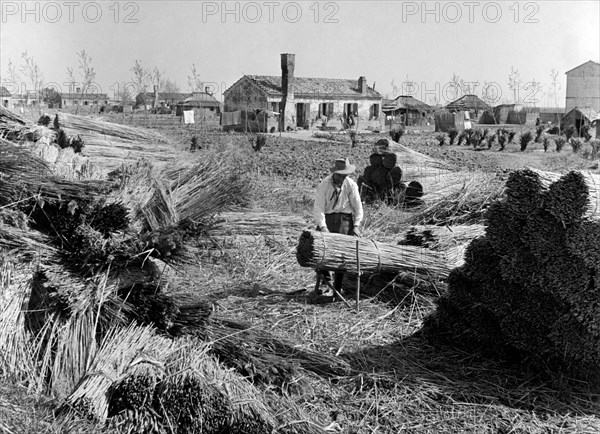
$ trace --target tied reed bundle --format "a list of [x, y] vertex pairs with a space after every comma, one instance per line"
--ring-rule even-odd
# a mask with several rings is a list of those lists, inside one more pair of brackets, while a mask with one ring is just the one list
[[301, 236], [297, 247], [296, 256], [299, 264], [304, 267], [309, 267], [322, 270], [339, 271], [357, 271], [357, 262], [356, 243], [358, 239], [361, 271], [367, 273], [392, 272], [408, 272], [424, 276], [448, 274], [449, 269], [443, 258], [440, 254], [420, 247], [391, 245], [370, 240], [332, 233], [326, 233], [315, 231], [304, 231]]
[[165, 142], [168, 140], [165, 137], [158, 133], [149, 129], [142, 129], [104, 121], [88, 117], [64, 113], [56, 113], [54, 121], [54, 128], [65, 128], [93, 132], [106, 136], [112, 136], [132, 141], [152, 141]]

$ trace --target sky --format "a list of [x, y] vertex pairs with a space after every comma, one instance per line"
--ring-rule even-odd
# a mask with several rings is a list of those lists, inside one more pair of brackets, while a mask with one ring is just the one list
[[[24, 62], [21, 54], [26, 51], [42, 73], [46, 84], [51, 83], [58, 90], [68, 91], [67, 68], [72, 67], [76, 78], [80, 79], [77, 53], [86, 50], [96, 73], [97, 86], [111, 97], [117, 89], [132, 88], [134, 80], [132, 69], [136, 61], [149, 70], [158, 68], [163, 77], [176, 82], [182, 92], [189, 92], [188, 79], [194, 64], [201, 79], [222, 99], [222, 92], [245, 74], [280, 75], [280, 53], [294, 53], [296, 61], [295, 76], [357, 79], [361, 75], [385, 97], [407, 94], [428, 103], [448, 103], [464, 92], [486, 95], [493, 103], [511, 102], [515, 99], [540, 106], [564, 106], [567, 71], [590, 60], [600, 61], [600, 1], [386, 1], [274, 1], [238, 2], [204, 1], [57, 1], [29, 2], [0, 0], [0, 82], [14, 85], [8, 70], [10, 62], [19, 74]], [[516, 71], [520, 81], [517, 95], [508, 86], [510, 71]], [[469, 89], [458, 90], [451, 83], [455, 75], [469, 84]], [[19, 86], [32, 88], [22, 73], [18, 80]], [[551, 70], [558, 71], [557, 85], [552, 87]]]

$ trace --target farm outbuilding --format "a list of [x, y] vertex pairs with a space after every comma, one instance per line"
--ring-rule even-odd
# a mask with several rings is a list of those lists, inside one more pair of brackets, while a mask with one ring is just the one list
[[463, 96], [452, 102], [446, 105], [444, 108], [449, 111], [454, 112], [460, 112], [469, 111], [471, 118], [475, 120], [479, 118], [482, 113], [487, 110], [492, 110], [492, 107], [487, 104], [476, 95], [469, 94]]
[[13, 104], [12, 99], [12, 94], [4, 87], [0, 86], [0, 102], [2, 106], [3, 107], [8, 108], [12, 108]]
[[424, 125], [427, 121], [428, 115], [432, 113], [434, 109], [426, 103], [422, 102], [411, 96], [405, 96], [401, 95], [394, 99], [384, 101], [382, 108], [383, 113], [387, 116], [392, 116], [397, 119], [399, 124], [406, 125]]
[[365, 128], [370, 125], [379, 125], [379, 118], [381, 114], [382, 97], [373, 87], [369, 87], [364, 76], [354, 79], [339, 79], [304, 77], [294, 76], [295, 62], [295, 54], [283, 53], [281, 57], [281, 76], [245, 75], [224, 92], [224, 111], [251, 113], [263, 112], [267, 114], [265, 128], [269, 130], [273, 128], [281, 130], [300, 128], [309, 128], [316, 123], [332, 128], [346, 128], [349, 114], [354, 117], [354, 122]]
[[464, 129], [465, 115], [463, 111], [452, 112], [448, 110], [443, 109], [438, 111], [434, 113], [435, 125], [435, 132], [447, 132], [453, 129], [460, 131]]
[[581, 108], [575, 107], [564, 115], [563, 120], [563, 128], [566, 128], [571, 125], [575, 126], [578, 135], [581, 135], [581, 128], [584, 126], [592, 126], [592, 122], [597, 120], [599, 114], [594, 110], [590, 108]]
[[148, 110], [160, 108], [173, 108], [177, 103], [186, 99], [192, 96], [192, 93], [170, 92], [162, 92], [158, 91], [157, 86], [154, 86], [154, 92], [141, 92], [136, 97], [135, 108], [144, 108]]
[[558, 125], [561, 121], [565, 113], [565, 108], [557, 107], [540, 107], [538, 113], [539, 119], [541, 124], [549, 124], [547, 123]]
[[177, 116], [181, 116], [184, 110], [201, 109], [206, 109], [216, 115], [220, 115], [222, 108], [222, 104], [211, 94], [207, 92], [194, 92], [192, 95], [182, 101], [177, 102], [175, 105]]
[[586, 107], [590, 108], [596, 112], [600, 112], [600, 63], [590, 60], [566, 72], [567, 79], [566, 90], [566, 111], [568, 112], [577, 107], [582, 108]]
[[488, 125], [492, 125], [497, 123], [492, 111], [488, 110], [485, 110], [479, 119], [478, 123], [481, 124]]

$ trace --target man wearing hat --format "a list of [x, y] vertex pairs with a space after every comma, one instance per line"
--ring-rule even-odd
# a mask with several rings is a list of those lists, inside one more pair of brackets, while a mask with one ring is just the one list
[[[350, 164], [348, 158], [335, 159], [334, 166], [330, 168], [331, 174], [324, 179], [317, 187], [313, 210], [313, 215], [317, 224], [317, 230], [348, 235], [361, 236], [360, 227], [363, 217], [363, 209], [358, 187], [355, 181], [347, 176], [355, 171], [356, 167]], [[333, 286], [339, 292], [342, 288], [343, 272], [336, 272]], [[322, 273], [327, 279], [329, 273]]]

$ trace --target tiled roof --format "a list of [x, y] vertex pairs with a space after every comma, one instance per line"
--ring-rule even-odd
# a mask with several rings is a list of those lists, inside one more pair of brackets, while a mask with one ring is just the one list
[[[364, 96], [359, 92], [357, 79], [338, 79], [303, 77], [294, 77], [293, 85], [294, 95], [298, 97], [307, 96], [317, 96], [321, 97], [326, 96], [335, 98], [335, 96], [346, 97], [361, 97], [373, 99], [382, 99], [382, 95], [367, 85], [367, 91]], [[276, 76], [246, 75], [245, 77], [251, 80], [258, 86], [271, 96], [282, 97], [282, 77]]]
[[411, 96], [399, 96], [393, 100], [387, 101], [383, 104], [382, 110], [387, 111], [392, 111], [400, 109], [416, 110], [425, 111], [431, 110], [434, 108], [427, 104], [422, 102]]
[[446, 105], [445, 108], [449, 110], [473, 110], [471, 109], [480, 110], [488, 110], [492, 108], [477, 96], [475, 95], [465, 95], [460, 98]]

